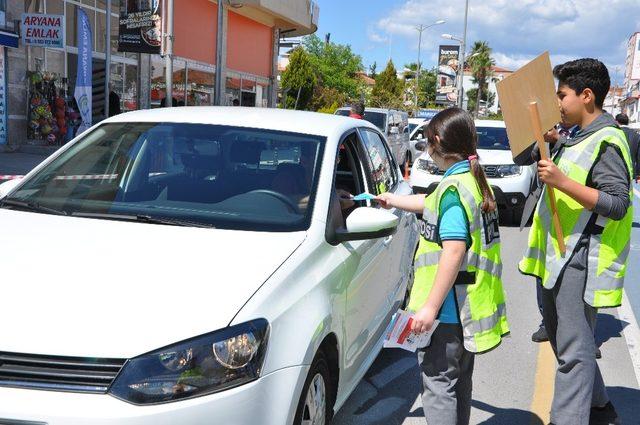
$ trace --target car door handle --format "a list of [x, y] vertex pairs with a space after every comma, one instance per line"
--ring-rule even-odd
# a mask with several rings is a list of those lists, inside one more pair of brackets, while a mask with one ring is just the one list
[[393, 237], [393, 235], [390, 235], [384, 239], [383, 244], [386, 246], [384, 247], [388, 247], [392, 241]]

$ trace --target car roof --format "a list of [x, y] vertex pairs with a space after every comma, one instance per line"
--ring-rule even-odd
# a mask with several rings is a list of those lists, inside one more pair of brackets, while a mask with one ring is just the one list
[[474, 120], [474, 123], [476, 127], [487, 127], [502, 128], [506, 128], [504, 121], [500, 120]]
[[187, 106], [182, 107], [156, 108], [129, 112], [117, 115], [101, 122], [104, 123], [129, 122], [156, 122], [189, 123], [232, 126], [273, 130], [315, 135], [329, 137], [337, 134], [341, 134], [351, 128], [360, 127], [378, 128], [367, 121], [331, 114], [270, 108], [206, 106]]

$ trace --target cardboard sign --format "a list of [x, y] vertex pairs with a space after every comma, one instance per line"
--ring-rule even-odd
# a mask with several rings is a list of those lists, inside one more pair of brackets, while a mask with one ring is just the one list
[[530, 105], [533, 101], [537, 103], [542, 130], [547, 131], [557, 124], [561, 119], [549, 54], [545, 52], [505, 79], [497, 83], [497, 89], [501, 108], [507, 130], [511, 150], [514, 159], [520, 155], [528, 155], [529, 150], [536, 141], [536, 136], [530, 116]]

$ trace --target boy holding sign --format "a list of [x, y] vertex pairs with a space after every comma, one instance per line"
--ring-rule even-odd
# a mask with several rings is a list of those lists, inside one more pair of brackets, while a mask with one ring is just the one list
[[[518, 267], [522, 273], [534, 276], [543, 286], [542, 297], [544, 321], [558, 364], [551, 415], [551, 422], [559, 425], [576, 424], [615, 424], [620, 422], [609, 399], [594, 354], [596, 349], [593, 331], [598, 308], [615, 307], [621, 304], [623, 283], [629, 249], [632, 219], [631, 196], [631, 159], [625, 137], [611, 116], [601, 110], [611, 82], [607, 69], [601, 62], [593, 59], [581, 59], [556, 66], [553, 72], [558, 81], [557, 93], [563, 122], [581, 127], [571, 140], [562, 139], [554, 148], [552, 160], [538, 160], [538, 176], [546, 186], [535, 212], [529, 238], [529, 247]], [[556, 189], [556, 204], [566, 248], [563, 254], [551, 222], [551, 210], [546, 192], [549, 187]]]

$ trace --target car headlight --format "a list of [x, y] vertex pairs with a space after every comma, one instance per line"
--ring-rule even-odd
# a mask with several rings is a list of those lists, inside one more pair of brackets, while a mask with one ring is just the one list
[[500, 165], [496, 167], [496, 175], [499, 177], [508, 177], [513, 176], [520, 175], [522, 171], [522, 167], [517, 165], [511, 164], [513, 165]]
[[438, 174], [439, 170], [438, 166], [433, 161], [425, 159], [418, 159], [418, 163], [417, 167], [418, 169], [426, 172], [432, 174]]
[[151, 404], [168, 402], [205, 395], [238, 386], [257, 379], [260, 375], [265, 355], [268, 336], [268, 322], [262, 318], [187, 340], [128, 360], [109, 389], [110, 394], [125, 401], [135, 404]]

